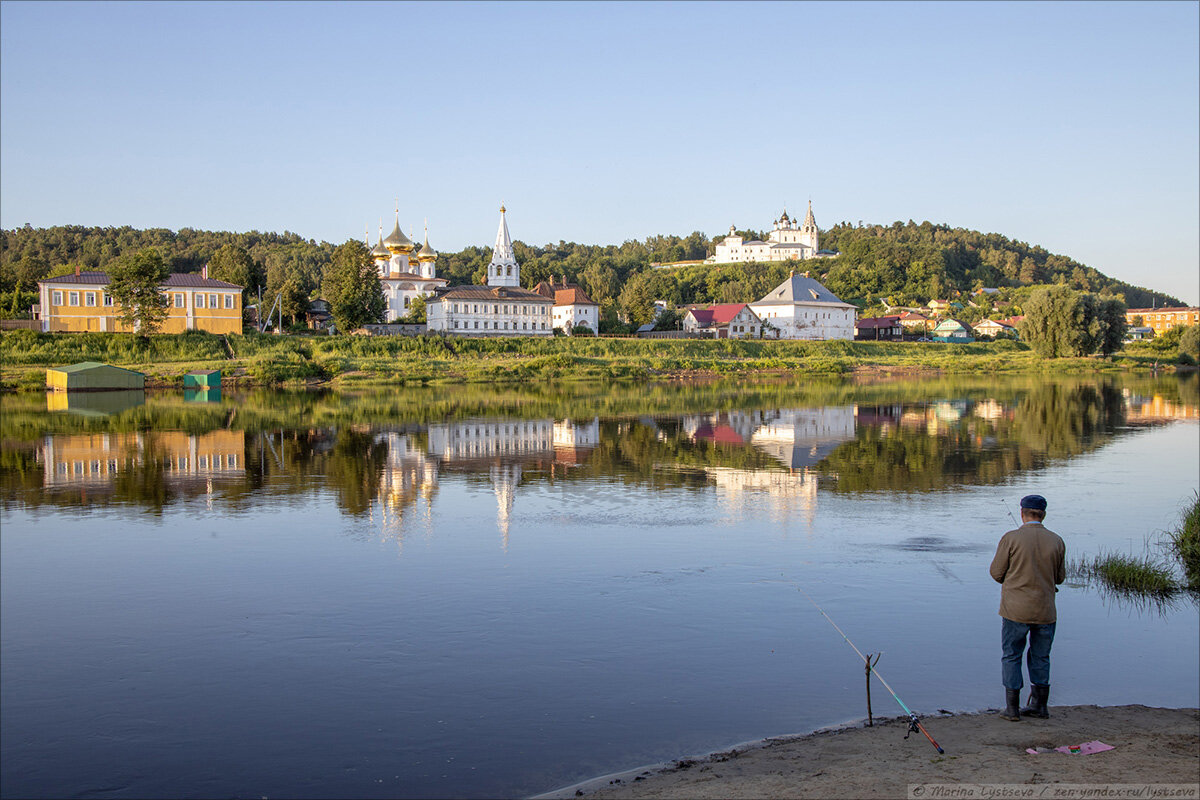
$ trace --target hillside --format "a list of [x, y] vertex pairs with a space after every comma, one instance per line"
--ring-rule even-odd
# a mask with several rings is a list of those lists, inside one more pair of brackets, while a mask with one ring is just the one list
[[[886, 226], [838, 224], [821, 234], [822, 247], [840, 251], [837, 257], [795, 263], [702, 265], [656, 270], [651, 263], [704, 259], [719, 239], [694, 232], [686, 236], [663, 235], [611, 245], [587, 245], [570, 242], [533, 246], [518, 241], [513, 244], [527, 287], [552, 276], [579, 283], [601, 304], [610, 323], [621, 309], [635, 321], [644, 321], [651, 301], [663, 298], [675, 304], [754, 301], [783, 280], [792, 268], [809, 271], [845, 300], [887, 299], [894, 304], [917, 304], [981, 287], [1011, 287], [1019, 299], [1021, 287], [1060, 282], [1091, 292], [1123, 295], [1129, 306], [1181, 305], [1177, 298], [1116, 280], [1070, 258], [996, 234], [913, 221]], [[280, 291], [305, 294], [315, 292], [335, 246], [290, 233], [218, 232], [186, 228], [179, 230], [58, 226], [0, 230], [0, 291], [9, 291], [20, 282], [28, 290], [38, 278], [71, 270], [77, 264], [86, 269], [103, 269], [112, 258], [150, 246], [158, 248], [173, 271], [196, 272], [224, 245], [244, 248], [265, 275], [264, 295], [271, 296]], [[471, 246], [455, 253], [440, 253], [437, 273], [455, 283], [479, 283], [492, 253], [487, 246]]]

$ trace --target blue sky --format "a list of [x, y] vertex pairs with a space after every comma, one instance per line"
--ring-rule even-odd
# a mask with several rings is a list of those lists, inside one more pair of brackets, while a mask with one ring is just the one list
[[511, 235], [533, 245], [566, 240], [607, 245], [654, 234], [722, 233], [730, 225], [766, 229], [783, 207], [800, 212], [811, 198], [818, 223], [923, 220], [998, 233], [1075, 258], [1116, 278], [1200, 301], [1200, 3], [902, 3], [150, 3], [5, 2], [0, 5], [0, 226], [90, 225], [284, 231], [338, 243], [391, 224], [396, 196], [405, 232], [429, 219], [431, 244], [444, 251], [493, 242], [500, 202], [507, 204]]

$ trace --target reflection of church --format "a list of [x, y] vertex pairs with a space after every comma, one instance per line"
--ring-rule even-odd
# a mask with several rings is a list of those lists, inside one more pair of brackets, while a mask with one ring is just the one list
[[415, 505], [420, 497], [429, 505], [437, 489], [440, 471], [445, 470], [488, 475], [497, 504], [497, 523], [506, 544], [517, 490], [527, 469], [552, 469], [555, 465], [574, 466], [582, 462], [599, 441], [599, 419], [583, 423], [546, 418], [531, 420], [503, 419], [474, 419], [430, 424], [426, 430], [427, 448], [418, 447], [411, 435], [391, 433], [380, 435], [388, 444], [389, 451], [380, 489], [392, 525], [402, 518], [405, 508]]

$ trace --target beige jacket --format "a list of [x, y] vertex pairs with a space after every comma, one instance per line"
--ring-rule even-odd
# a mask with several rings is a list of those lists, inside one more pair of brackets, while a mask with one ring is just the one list
[[1047, 624], [1056, 622], [1055, 588], [1065, 580], [1065, 544], [1062, 538], [1039, 523], [1027, 522], [1017, 529], [1005, 533], [999, 542], [990, 570], [992, 578], [1002, 584], [999, 614], [1006, 619], [1027, 624]]

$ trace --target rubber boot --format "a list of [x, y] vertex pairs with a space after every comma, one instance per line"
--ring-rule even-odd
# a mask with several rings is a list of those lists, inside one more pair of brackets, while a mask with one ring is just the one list
[[1049, 691], [1049, 685], [1044, 685], [1031, 684], [1029, 703], [1026, 707], [1021, 709], [1020, 713], [1026, 716], [1030, 716], [1045, 719], [1049, 717], [1047, 707]]
[[1006, 707], [1000, 714], [1001, 718], [1010, 721], [1020, 721], [1020, 713], [1019, 709], [1020, 699], [1020, 689], [1005, 689]]

